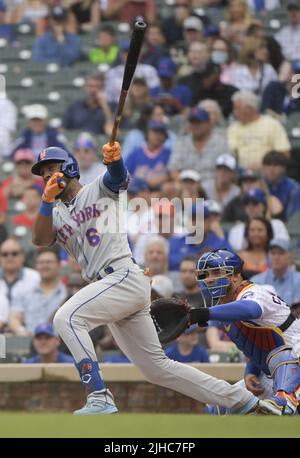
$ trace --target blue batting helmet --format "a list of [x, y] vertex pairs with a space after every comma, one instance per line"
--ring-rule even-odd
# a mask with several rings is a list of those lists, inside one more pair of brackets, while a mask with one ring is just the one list
[[41, 175], [41, 168], [44, 163], [51, 162], [61, 162], [61, 171], [66, 177], [71, 178], [80, 178], [80, 175], [78, 163], [75, 157], [70, 153], [59, 147], [50, 147], [41, 151], [38, 157], [37, 161], [33, 166], [31, 170], [33, 174], [37, 175]]
[[[217, 305], [222, 297], [226, 295], [230, 281], [229, 277], [237, 273], [242, 272], [243, 264], [243, 260], [236, 254], [226, 249], [217, 249], [219, 250], [210, 251], [203, 254], [199, 259], [197, 265], [196, 273], [200, 288], [206, 304], [208, 306]], [[213, 283], [205, 281], [209, 274], [209, 272], [214, 270], [217, 271], [218, 275], [217, 274]]]

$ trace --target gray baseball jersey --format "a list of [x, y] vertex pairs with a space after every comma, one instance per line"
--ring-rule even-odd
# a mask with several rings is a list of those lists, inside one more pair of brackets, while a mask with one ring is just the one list
[[[59, 200], [53, 212], [53, 219], [54, 225], [57, 231], [56, 239], [57, 243], [65, 249], [80, 265], [82, 269], [82, 274], [86, 281], [90, 282], [96, 279], [100, 270], [121, 259], [132, 256], [126, 233], [118, 232], [116, 225], [119, 213], [119, 195], [109, 190], [104, 184], [101, 176], [99, 176], [93, 182], [82, 187], [71, 203], [68, 206]], [[108, 231], [106, 226], [100, 233], [99, 230], [101, 223], [111, 223]]]

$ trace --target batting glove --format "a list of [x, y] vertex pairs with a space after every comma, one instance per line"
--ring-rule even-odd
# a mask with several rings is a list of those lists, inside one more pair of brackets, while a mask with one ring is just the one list
[[110, 164], [113, 162], [120, 160], [121, 156], [121, 148], [119, 143], [118, 142], [114, 142], [113, 146], [112, 146], [108, 143], [103, 146], [103, 163], [106, 165]]
[[55, 201], [56, 196], [60, 194], [67, 184], [61, 179], [64, 176], [63, 173], [57, 172], [52, 175], [52, 176], [47, 183], [45, 188], [44, 191], [42, 198], [43, 201], [49, 203], [54, 203]]

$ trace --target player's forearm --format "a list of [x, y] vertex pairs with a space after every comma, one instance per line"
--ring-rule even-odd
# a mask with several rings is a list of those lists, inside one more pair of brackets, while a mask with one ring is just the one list
[[112, 163], [107, 165], [107, 170], [103, 177], [103, 182], [106, 187], [114, 192], [118, 192], [121, 186], [126, 183], [128, 176], [128, 172], [122, 157], [120, 160], [112, 162]]
[[250, 359], [247, 363], [244, 373], [244, 377], [249, 374], [253, 374], [257, 376], [258, 377], [260, 375], [261, 371]]
[[55, 231], [53, 227], [53, 219], [52, 214], [53, 204], [44, 202], [41, 205], [40, 210], [32, 230], [32, 240], [35, 245], [40, 246], [49, 246], [54, 242], [55, 238]]
[[229, 303], [211, 307], [207, 308], [202, 307], [193, 311], [194, 313], [195, 320], [199, 322], [205, 322], [211, 320], [218, 321], [231, 322], [243, 320], [255, 319], [260, 317], [262, 313], [261, 307], [255, 301], [249, 300], [241, 300], [239, 301], [231, 302]]

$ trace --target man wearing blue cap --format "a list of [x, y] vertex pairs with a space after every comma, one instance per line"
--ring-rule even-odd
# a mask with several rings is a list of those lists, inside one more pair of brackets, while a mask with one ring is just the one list
[[177, 338], [175, 343], [171, 344], [165, 351], [166, 354], [169, 358], [182, 363], [194, 363], [198, 362], [203, 363], [209, 363], [209, 358], [208, 353], [206, 349], [198, 344], [198, 331], [199, 329], [197, 325], [193, 325], [186, 329], [182, 335]]
[[147, 129], [147, 143], [145, 146], [135, 148], [125, 161], [129, 172], [134, 177], [139, 177], [146, 181], [150, 189], [154, 190], [158, 190], [162, 184], [166, 181], [169, 173], [168, 168], [168, 164], [171, 153], [171, 149], [165, 146], [165, 141], [168, 136], [168, 126], [163, 122], [151, 120], [148, 124]]
[[287, 304], [291, 305], [300, 301], [300, 273], [295, 270], [292, 265], [292, 261], [291, 246], [289, 241], [284, 239], [271, 239], [269, 247], [270, 268], [266, 271], [254, 276], [252, 279], [253, 282], [262, 285], [269, 285], [273, 286], [277, 293]]
[[159, 90], [152, 94], [155, 100], [158, 100], [165, 108], [167, 114], [172, 115], [182, 112], [185, 107], [191, 106], [192, 100], [192, 92], [185, 84], [176, 84], [175, 79], [177, 67], [174, 61], [168, 57], [164, 57], [159, 60], [157, 68], [158, 75], [160, 79], [160, 86]]
[[197, 171], [200, 175], [202, 185], [205, 185], [214, 180], [215, 172], [215, 165], [217, 158], [220, 154], [231, 154], [223, 134], [218, 129], [214, 129], [211, 124], [208, 112], [202, 108], [196, 107], [191, 110], [188, 118], [189, 124], [189, 135], [178, 135], [170, 159], [170, 168], [174, 179], [177, 179], [180, 171], [187, 169], [192, 169]]
[[61, 343], [59, 338], [55, 332], [53, 325], [49, 323], [42, 323], [35, 328], [34, 333], [33, 342], [33, 346], [37, 354], [31, 358], [27, 358], [24, 362], [28, 364], [43, 363], [75, 363], [72, 357], [59, 351], [60, 342]]
[[[245, 211], [248, 221], [255, 217], [266, 216], [268, 211], [268, 203], [266, 193], [260, 188], [252, 188], [244, 195], [243, 199]], [[247, 244], [245, 236], [246, 222], [240, 222], [233, 226], [229, 233], [228, 239], [230, 244], [236, 252], [246, 248]], [[290, 238], [286, 226], [280, 219], [272, 218], [270, 221], [275, 239], [276, 238], [281, 238], [289, 241]]]

